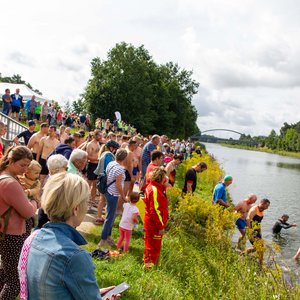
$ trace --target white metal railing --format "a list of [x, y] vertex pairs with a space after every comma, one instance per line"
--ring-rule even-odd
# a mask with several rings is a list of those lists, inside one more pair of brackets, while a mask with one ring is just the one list
[[6, 135], [2, 137], [3, 143], [4, 141], [5, 146], [7, 146], [13, 142], [13, 138], [17, 135], [24, 131], [28, 129], [25, 125], [22, 124], [8, 116], [0, 112], [0, 121], [1, 121], [7, 125], [7, 131]]

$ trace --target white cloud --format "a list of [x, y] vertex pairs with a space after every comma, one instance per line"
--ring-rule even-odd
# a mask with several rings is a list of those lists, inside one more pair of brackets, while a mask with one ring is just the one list
[[[118, 42], [124, 41], [139, 46], [143, 43], [156, 62], [163, 63], [170, 61], [177, 62], [181, 67], [194, 70], [194, 78], [200, 82], [200, 89], [193, 101], [199, 113], [198, 123], [201, 129], [206, 129], [219, 127], [232, 129], [239, 128], [246, 133], [256, 134], [269, 133], [272, 128], [279, 129], [284, 122], [294, 123], [300, 119], [299, 105], [300, 91], [300, 54], [299, 25], [300, 3], [290, 0], [269, 0], [265, 1], [249, 0], [227, 0], [226, 4], [218, 0], [189, 0], [165, 1], [155, 0], [150, 2], [134, 0], [126, 1], [91, 0], [84, 2], [67, 0], [63, 1], [55, 0], [49, 2], [34, 0], [22, 1], [18, 0], [2, 2], [2, 10], [10, 13], [2, 14], [2, 24], [9, 24], [9, 30], [1, 31], [1, 38], [4, 46], [0, 48], [0, 70], [3, 76], [17, 74], [43, 92], [46, 96], [64, 100], [75, 99], [82, 93], [90, 75], [90, 62], [96, 55], [105, 60], [107, 51]], [[12, 22], [12, 16], [23, 22]]]

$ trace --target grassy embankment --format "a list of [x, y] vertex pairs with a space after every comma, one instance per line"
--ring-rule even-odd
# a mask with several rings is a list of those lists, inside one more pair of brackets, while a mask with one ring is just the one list
[[[282, 280], [281, 272], [274, 263], [272, 268], [259, 268], [256, 256], [242, 257], [232, 248], [232, 237], [236, 215], [230, 212], [211, 205], [211, 195], [214, 186], [222, 175], [219, 165], [208, 156], [201, 157], [196, 156], [182, 164], [177, 173], [177, 185], [182, 186], [184, 175], [187, 169], [201, 160], [207, 162], [208, 170], [199, 175], [198, 187], [195, 196], [188, 196], [182, 199], [180, 189], [174, 188], [168, 191], [168, 196], [170, 207], [170, 219], [168, 231], [164, 237], [162, 250], [159, 265], [148, 272], [143, 271], [143, 241], [141, 232], [134, 232], [130, 248], [130, 252], [119, 257], [112, 257], [108, 260], [101, 261], [95, 260], [97, 278], [101, 287], [120, 283], [124, 281], [128, 282], [131, 287], [121, 298], [126, 299], [233, 299], [300, 299], [300, 291], [298, 286], [292, 288], [287, 286]], [[87, 237], [89, 243], [86, 248], [93, 251], [96, 247], [99, 240], [100, 227], [94, 227]], [[117, 225], [112, 232], [116, 241], [118, 234]]]
[[242, 145], [234, 145], [223, 143], [219, 143], [223, 146], [231, 148], [242, 149], [253, 151], [265, 152], [267, 153], [276, 154], [284, 156], [288, 156], [293, 157], [300, 158], [300, 152], [294, 152], [279, 150], [273, 150], [266, 147], [254, 147]]

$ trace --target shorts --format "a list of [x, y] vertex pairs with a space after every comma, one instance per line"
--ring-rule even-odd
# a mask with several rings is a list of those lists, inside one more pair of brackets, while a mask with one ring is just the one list
[[20, 107], [16, 106], [12, 106], [12, 113], [19, 113], [20, 111]]
[[138, 174], [139, 170], [138, 166], [136, 167], [134, 167], [132, 171], [132, 174], [135, 176]]
[[131, 177], [130, 174], [128, 170], [125, 170], [125, 182], [131, 181]]
[[240, 218], [236, 221], [236, 225], [239, 230], [243, 230], [245, 229], [247, 224], [246, 222], [247, 221]]
[[39, 122], [40, 118], [40, 114], [35, 114], [36, 120], [38, 120]]
[[42, 158], [40, 158], [39, 162], [42, 167], [42, 169], [40, 174], [43, 175], [48, 175], [49, 173], [49, 171], [47, 165], [47, 160]]
[[97, 180], [98, 174], [97, 176], [94, 172], [96, 169], [98, 165], [98, 163], [94, 163], [88, 162], [87, 167], [87, 179], [92, 181]]
[[37, 153], [32, 152], [33, 159], [36, 160], [37, 154]]
[[255, 241], [262, 239], [262, 237], [260, 233], [261, 232], [257, 232], [250, 238], [249, 239], [249, 240], [252, 245], [256, 242]]

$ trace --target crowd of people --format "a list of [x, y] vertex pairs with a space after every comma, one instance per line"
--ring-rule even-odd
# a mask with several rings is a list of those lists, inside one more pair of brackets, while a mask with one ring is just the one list
[[[140, 222], [139, 213], [136, 204], [142, 198], [145, 203], [144, 231], [145, 235], [144, 262], [145, 269], [151, 268], [158, 263], [163, 236], [168, 220], [168, 203], [165, 190], [175, 183], [177, 165], [194, 152], [201, 153], [198, 147], [187, 141], [172, 140], [165, 136], [154, 135], [149, 137], [142, 136], [131, 126], [126, 127], [126, 123], [115, 122], [106, 127], [107, 121], [99, 120], [94, 131], [88, 132], [83, 129], [71, 134], [71, 129], [65, 125], [56, 126], [46, 121], [39, 124], [39, 131], [35, 131], [37, 119], [28, 121], [28, 129], [14, 137], [12, 146], [4, 150], [1, 142], [0, 161], [0, 253], [1, 257], [0, 282], [0, 299], [15, 299], [21, 290], [20, 299], [49, 299], [62, 294], [65, 299], [101, 299], [101, 293], [107, 292], [109, 288], [99, 290], [93, 268], [93, 264], [89, 254], [79, 246], [87, 243], [76, 229], [82, 221], [88, 209], [98, 212], [94, 224], [103, 225], [99, 239], [99, 249], [105, 250], [114, 247], [124, 252], [129, 251], [133, 226]], [[117, 213], [122, 216], [119, 226], [119, 238], [116, 244], [112, 237], [112, 230]], [[102, 176], [106, 178], [105, 191], [97, 187]], [[5, 135], [7, 129], [5, 124], [0, 121], [0, 137]], [[62, 269], [68, 260], [68, 270], [54, 276], [58, 269]], [[79, 267], [83, 262], [87, 267], [83, 270]]]
[[[42, 104], [39, 115], [36, 110], [37, 104], [33, 96], [25, 105], [28, 121], [28, 129], [14, 137], [12, 146], [5, 150], [0, 141], [0, 252], [1, 258], [0, 281], [0, 299], [15, 299], [20, 292], [20, 299], [52, 299], [57, 296], [61, 296], [65, 299], [100, 299], [111, 287], [99, 290], [91, 257], [86, 251], [79, 247], [87, 242], [76, 229], [83, 220], [88, 209], [96, 212], [95, 225], [102, 225], [98, 248], [102, 250], [114, 248], [124, 252], [130, 251], [130, 244], [133, 227], [140, 222], [138, 202], [144, 200], [145, 214], [143, 219], [144, 239], [144, 269], [149, 269], [158, 264], [164, 234], [168, 221], [168, 202], [165, 190], [175, 184], [177, 166], [194, 153], [201, 154], [200, 148], [188, 141], [170, 139], [165, 135], [154, 135], [147, 137], [138, 134], [134, 127], [118, 120], [112, 122], [108, 119], [97, 119], [94, 130], [89, 132], [89, 116], [83, 112], [80, 116], [78, 130], [71, 135], [71, 126], [64, 118], [60, 119], [50, 113], [50, 109], [55, 110], [55, 105]], [[247, 198], [238, 203], [234, 208], [240, 215], [236, 223], [241, 235], [237, 246], [242, 250], [247, 236], [254, 247], [246, 249], [243, 253], [249, 253], [257, 250], [257, 241], [262, 241], [261, 226], [264, 211], [271, 205], [269, 199], [262, 199], [258, 205], [254, 205], [257, 199], [256, 195], [252, 194]], [[205, 171], [208, 167], [205, 162], [200, 162], [186, 171], [182, 195], [195, 193], [198, 181], [197, 174]], [[212, 196], [212, 204], [227, 208], [232, 206], [226, 195], [226, 189], [233, 181], [232, 176], [227, 175], [215, 186]], [[18, 90], [11, 96], [7, 91], [3, 108], [6, 114], [17, 114], [16, 103], [11, 101], [17, 98], [21, 106], [22, 100]], [[282, 228], [286, 229], [297, 225], [287, 223], [288, 216], [284, 214], [274, 225], [273, 232], [278, 233]], [[119, 226], [119, 237], [116, 244], [112, 236], [112, 229], [117, 215], [121, 215]], [[0, 138], [6, 134], [6, 124], [0, 121]], [[36, 133], [35, 128], [39, 121], [40, 129]], [[300, 255], [300, 249], [294, 258], [297, 260]], [[120, 295], [113, 295], [110, 299], [114, 299]]]

